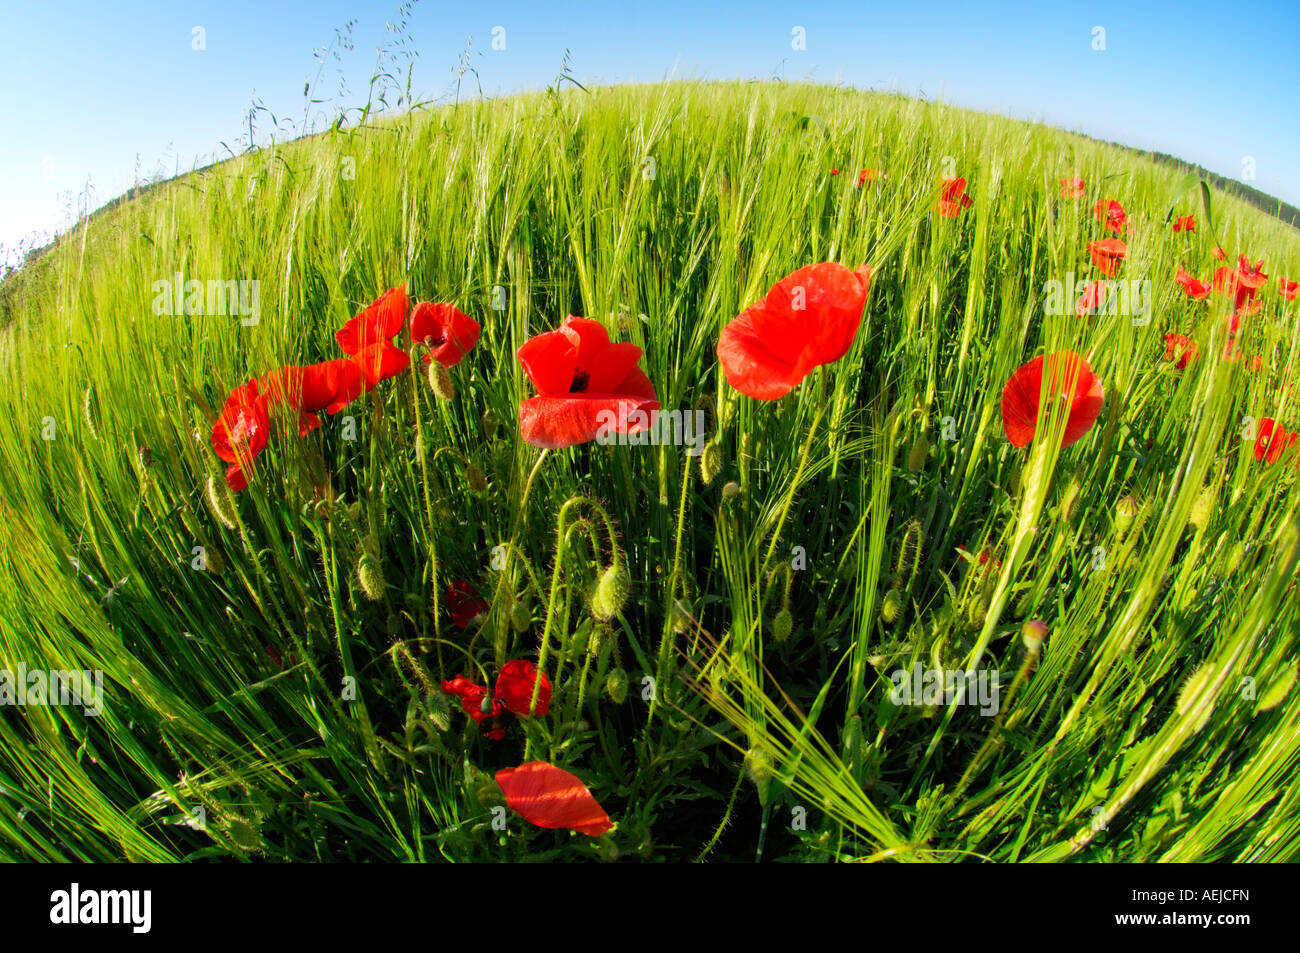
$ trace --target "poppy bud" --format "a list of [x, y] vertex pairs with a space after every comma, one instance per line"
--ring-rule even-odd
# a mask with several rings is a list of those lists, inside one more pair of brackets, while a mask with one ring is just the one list
[[231, 494], [223, 482], [219, 484], [215, 476], [209, 476], [207, 484], [207, 495], [211, 510], [216, 518], [227, 528], [232, 530], [236, 528], [237, 514]]
[[755, 745], [746, 752], [744, 761], [746, 771], [754, 784], [764, 791], [769, 784], [773, 776], [773, 767], [771, 759], [766, 750], [761, 745]]
[[1194, 503], [1189, 515], [1189, 524], [1199, 530], [1203, 530], [1208, 523], [1213, 511], [1217, 496], [1213, 488], [1205, 487]]
[[454, 398], [454, 386], [448, 368], [436, 360], [429, 364], [427, 375], [430, 388], [439, 399], [449, 401]]
[[620, 667], [612, 670], [606, 677], [604, 688], [607, 697], [616, 704], [621, 704], [626, 700], [629, 682], [627, 672]]
[[1139, 506], [1135, 497], [1130, 495], [1121, 499], [1116, 506], [1116, 512], [1115, 525], [1121, 533], [1128, 529], [1137, 515]]
[[1035, 655], [1040, 651], [1043, 641], [1048, 635], [1048, 626], [1040, 620], [1028, 620], [1023, 625], [1021, 631], [1022, 642], [1027, 651]]
[[490, 408], [483, 413], [481, 420], [482, 428], [485, 438], [489, 440], [494, 438], [499, 425], [498, 418]]
[[430, 720], [437, 729], [442, 732], [449, 730], [451, 723], [451, 711], [448, 696], [440, 691], [436, 691], [426, 697], [425, 704], [425, 709]]
[[892, 588], [886, 592], [883, 600], [881, 612], [881, 618], [887, 624], [892, 624], [896, 619], [901, 610], [902, 604], [901, 593], [896, 589]]
[[259, 849], [262, 845], [260, 833], [260, 824], [255, 824], [243, 818], [233, 816], [225, 817], [226, 833], [235, 847], [242, 851], [253, 851]]
[[722, 496], [724, 500], [732, 500], [740, 494], [740, 485], [734, 481], [730, 481], [723, 486], [722, 491]]
[[588, 651], [590, 655], [599, 656], [603, 654], [607, 648], [613, 644], [615, 634], [606, 626], [598, 626], [591, 632], [588, 643]]
[[907, 471], [914, 472], [924, 467], [930, 448], [930, 443], [927, 437], [923, 432], [915, 441], [907, 457]]
[[1063, 520], [1068, 521], [1071, 517], [1078, 500], [1081, 487], [1077, 478], [1073, 478], [1064, 491], [1060, 504], [1060, 515]]
[[522, 634], [528, 630], [532, 621], [530, 608], [522, 598], [515, 601], [510, 610], [510, 624], [515, 631]]
[[617, 561], [604, 570], [591, 595], [590, 604], [593, 615], [600, 621], [608, 621], [614, 618], [622, 609], [626, 602], [630, 588], [630, 578], [625, 568]]
[[210, 546], [206, 546], [204, 550], [204, 563], [206, 571], [215, 575], [219, 575], [223, 573], [226, 567], [224, 560], [217, 548]]
[[365, 596], [372, 601], [379, 601], [383, 596], [386, 586], [381, 563], [378, 558], [371, 553], [365, 553], [360, 558], [357, 568], [358, 576], [361, 588]]
[[722, 470], [725, 461], [721, 446], [716, 441], [708, 444], [703, 451], [700, 457], [700, 473], [702, 481], [706, 486], [712, 484]]
[[471, 463], [466, 468], [465, 475], [467, 484], [472, 492], [479, 493], [487, 492], [488, 484], [487, 477], [483, 470], [476, 465]]
[[788, 608], [783, 607], [776, 615], [773, 620], [773, 635], [777, 642], [783, 644], [788, 640], [792, 632], [793, 624], [792, 615]]

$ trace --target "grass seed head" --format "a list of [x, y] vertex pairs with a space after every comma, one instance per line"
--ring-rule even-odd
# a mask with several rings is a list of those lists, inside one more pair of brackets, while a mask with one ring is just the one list
[[909, 472], [915, 472], [924, 466], [930, 450], [930, 442], [927, 436], [922, 432], [911, 447], [907, 459], [907, 468]]

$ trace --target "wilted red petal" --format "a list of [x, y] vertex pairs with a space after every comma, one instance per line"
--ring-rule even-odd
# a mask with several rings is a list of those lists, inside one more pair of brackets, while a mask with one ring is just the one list
[[534, 690], [538, 685], [536, 706], [532, 714], [547, 715], [552, 694], [552, 687], [544, 672], [540, 672], [534, 662], [524, 659], [516, 659], [507, 662], [502, 668], [495, 685], [495, 697], [506, 709], [520, 716], [529, 716]]
[[535, 761], [498, 771], [495, 777], [506, 798], [508, 806], [534, 825], [550, 829], [568, 828], [590, 836], [600, 836], [614, 827], [608, 816], [583, 783], [574, 775], [546, 762]]

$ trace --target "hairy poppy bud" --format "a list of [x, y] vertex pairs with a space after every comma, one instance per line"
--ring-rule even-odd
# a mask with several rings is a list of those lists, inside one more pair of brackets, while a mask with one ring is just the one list
[[1060, 504], [1060, 515], [1063, 520], [1069, 521], [1072, 515], [1080, 494], [1080, 483], [1076, 477], [1070, 481], [1062, 496]]
[[236, 528], [237, 514], [233, 500], [229, 491], [222, 481], [220, 484], [214, 476], [209, 476], [207, 483], [207, 495], [211, 510], [216, 518], [227, 528], [232, 530]]
[[219, 575], [223, 573], [226, 567], [224, 560], [218, 549], [212, 546], [206, 546], [204, 550], [204, 565], [207, 572], [215, 575]]
[[383, 596], [386, 586], [381, 563], [378, 558], [371, 553], [366, 553], [361, 556], [357, 566], [358, 577], [362, 591], [367, 598], [373, 601], [379, 601]]
[[724, 455], [721, 447], [716, 441], [708, 444], [704, 449], [700, 457], [700, 473], [702, 481], [706, 486], [712, 484], [722, 470], [724, 463]]
[[788, 608], [782, 608], [776, 615], [773, 620], [773, 635], [778, 643], [785, 643], [789, 638], [792, 632], [793, 626], [792, 615]]
[[1048, 634], [1048, 626], [1040, 620], [1028, 620], [1023, 625], [1021, 631], [1022, 642], [1028, 652], [1035, 654], [1040, 651], [1043, 642]]
[[611, 670], [605, 680], [604, 689], [608, 698], [616, 704], [621, 704], [626, 700], [629, 682], [626, 671], [622, 667]]
[[488, 487], [488, 483], [486, 475], [483, 470], [476, 465], [471, 463], [466, 468], [465, 474], [467, 484], [472, 492], [478, 493], [482, 493], [486, 491]]
[[1115, 525], [1120, 532], [1124, 532], [1130, 527], [1138, 512], [1139, 506], [1135, 497], [1130, 495], [1121, 499], [1116, 506]]
[[744, 761], [746, 770], [751, 780], [761, 788], [766, 786], [771, 781], [774, 772], [771, 758], [765, 748], [760, 745], [754, 745], [746, 752]]
[[722, 496], [724, 500], [732, 500], [740, 494], [740, 485], [734, 481], [730, 481], [723, 486], [722, 491]]
[[929, 438], [922, 432], [913, 444], [907, 458], [907, 470], [913, 472], [919, 470], [925, 464], [930, 448]]
[[429, 364], [427, 375], [430, 388], [439, 399], [449, 401], [454, 398], [454, 386], [448, 368], [436, 360]]
[[522, 634], [527, 631], [532, 621], [529, 605], [522, 599], [515, 601], [510, 610], [510, 624], [515, 631]]
[[892, 624], [897, 618], [902, 607], [902, 601], [901, 594], [898, 589], [892, 588], [886, 592], [883, 600], [881, 612], [881, 619], [887, 624]]
[[600, 621], [608, 621], [614, 618], [622, 609], [626, 602], [630, 588], [630, 577], [625, 568], [617, 561], [604, 570], [592, 593], [590, 601], [592, 614]]

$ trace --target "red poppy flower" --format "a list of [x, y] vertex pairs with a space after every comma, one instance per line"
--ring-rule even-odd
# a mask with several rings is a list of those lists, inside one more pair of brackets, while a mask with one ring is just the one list
[[951, 218], [957, 218], [963, 208], [968, 208], [973, 204], [973, 200], [965, 192], [966, 178], [956, 178], [954, 179], [944, 179], [942, 183], [942, 192], [937, 204], [937, 210], [942, 217]]
[[1211, 290], [1211, 285], [1198, 280], [1179, 265], [1176, 280], [1188, 296], [1195, 300], [1202, 300], [1208, 296]]
[[449, 303], [436, 303], [422, 302], [416, 305], [411, 315], [411, 341], [427, 344], [432, 350], [424, 355], [424, 363], [428, 364], [435, 360], [447, 367], [455, 366], [477, 343], [481, 330], [478, 323]]
[[508, 806], [537, 827], [552, 829], [568, 828], [593, 837], [610, 831], [613, 826], [607, 814], [580, 779], [568, 772], [546, 762], [532, 761], [515, 768], [507, 768], [496, 772], [495, 778], [505, 795]]
[[1061, 447], [1067, 447], [1078, 440], [1093, 426], [1101, 411], [1104, 397], [1101, 383], [1083, 357], [1071, 351], [1063, 351], [1036, 358], [1018, 368], [1011, 376], [1003, 390], [1001, 408], [1005, 434], [1014, 447], [1026, 446], [1033, 439], [1042, 411], [1040, 397], [1045, 371], [1048, 379], [1047, 388], [1048, 406], [1055, 406], [1060, 399], [1068, 409], [1068, 417]]
[[406, 319], [409, 301], [403, 284], [386, 292], [359, 314], [345, 324], [334, 336], [345, 354], [358, 355], [367, 348], [382, 342], [388, 342], [401, 331]]
[[1194, 216], [1189, 215], [1175, 218], [1173, 225], [1173, 232], [1177, 233], [1181, 231], [1192, 232], [1196, 231]]
[[660, 407], [653, 385], [637, 365], [643, 351], [632, 343], [611, 343], [604, 327], [595, 320], [569, 316], [558, 330], [542, 333], [523, 343], [516, 355], [539, 394], [520, 403], [521, 434], [526, 442], [545, 448], [561, 448], [589, 442], [605, 431], [629, 434], [640, 432], [649, 426], [649, 414]]
[[1075, 309], [1077, 316], [1082, 317], [1096, 313], [1102, 306], [1109, 296], [1109, 283], [1103, 280], [1097, 280], [1088, 285], [1083, 294], [1077, 299]]
[[1212, 250], [1211, 254], [1215, 258], [1221, 261], [1226, 261], [1227, 257], [1226, 253], [1222, 247], [1216, 245]]
[[366, 379], [367, 391], [382, 381], [390, 378], [404, 371], [410, 364], [410, 357], [408, 353], [395, 346], [390, 341], [384, 340], [366, 347], [352, 357]]
[[1292, 280], [1280, 276], [1279, 281], [1279, 292], [1285, 300], [1290, 301], [1294, 300], [1300, 292], [1300, 281]]
[[258, 383], [254, 380], [233, 389], [215, 423], [211, 436], [211, 445], [220, 459], [233, 465], [227, 469], [226, 480], [231, 489], [237, 492], [247, 488], [247, 478], [242, 468], [256, 458], [266, 446], [270, 427], [269, 398], [259, 393]]
[[857, 181], [857, 186], [862, 187], [865, 183], [875, 181], [878, 179], [887, 179], [887, 175], [879, 170], [869, 169], [861, 169], [858, 174]]
[[762, 300], [746, 309], [723, 328], [716, 350], [729, 385], [755, 399], [770, 400], [779, 398], [799, 384], [815, 366], [832, 363], [847, 354], [859, 326], [871, 280], [870, 268], [864, 265], [853, 271], [841, 264], [829, 262], [806, 266], [781, 279]]
[[487, 612], [490, 606], [470, 583], [458, 579], [449, 584], [446, 594], [446, 600], [452, 616], [453, 623], [460, 628], [465, 628], [478, 616]]
[[839, 174], [839, 170], [833, 167], [830, 171], [831, 176], [835, 176]]
[[1126, 226], [1126, 213], [1121, 203], [1115, 200], [1104, 201], [1099, 199], [1093, 209], [1094, 218], [1099, 221], [1104, 221], [1104, 229], [1117, 232], [1121, 232]]
[[1300, 434], [1294, 432], [1288, 433], [1283, 425], [1270, 418], [1263, 418], [1259, 423], [1256, 442], [1254, 450], [1254, 456], [1257, 461], [1264, 461], [1266, 457], [1268, 465], [1276, 462], [1287, 448], [1291, 446]]
[[1118, 270], [1120, 262], [1127, 256], [1127, 244], [1120, 239], [1110, 238], [1088, 243], [1088, 248], [1093, 264], [1107, 276], [1115, 276]]
[[1085, 184], [1083, 179], [1079, 177], [1075, 177], [1067, 179], [1060, 179], [1061, 188], [1060, 193], [1061, 198], [1081, 198], [1085, 193]]
[[[524, 659], [516, 659], [507, 662], [502, 668], [495, 686], [495, 699], [516, 715], [522, 716], [547, 714], [552, 693], [552, 687], [544, 672], [539, 671], [535, 663]], [[534, 689], [538, 685], [536, 708], [530, 712]]]
[[315, 415], [321, 411], [336, 412], [360, 395], [364, 389], [363, 375], [359, 366], [347, 357], [302, 367], [286, 366], [272, 370], [258, 379], [259, 389], [273, 402], [282, 402], [299, 411], [300, 435], [304, 436], [321, 424]]
[[1240, 311], [1255, 295], [1258, 290], [1264, 283], [1268, 276], [1262, 272], [1263, 260], [1252, 266], [1244, 253], [1239, 258], [1239, 264], [1234, 277], [1235, 281], [1234, 310]]
[[503, 740], [507, 729], [498, 721], [505, 710], [501, 702], [494, 698], [490, 698], [486, 687], [478, 685], [462, 675], [457, 675], [453, 680], [441, 682], [444, 692], [459, 698], [463, 709], [483, 731], [484, 735], [491, 740]]
[[1167, 333], [1165, 337], [1166, 347], [1166, 359], [1172, 361], [1178, 356], [1176, 367], [1181, 370], [1185, 368], [1198, 357], [1198, 347], [1192, 339], [1184, 335], [1172, 333]]

